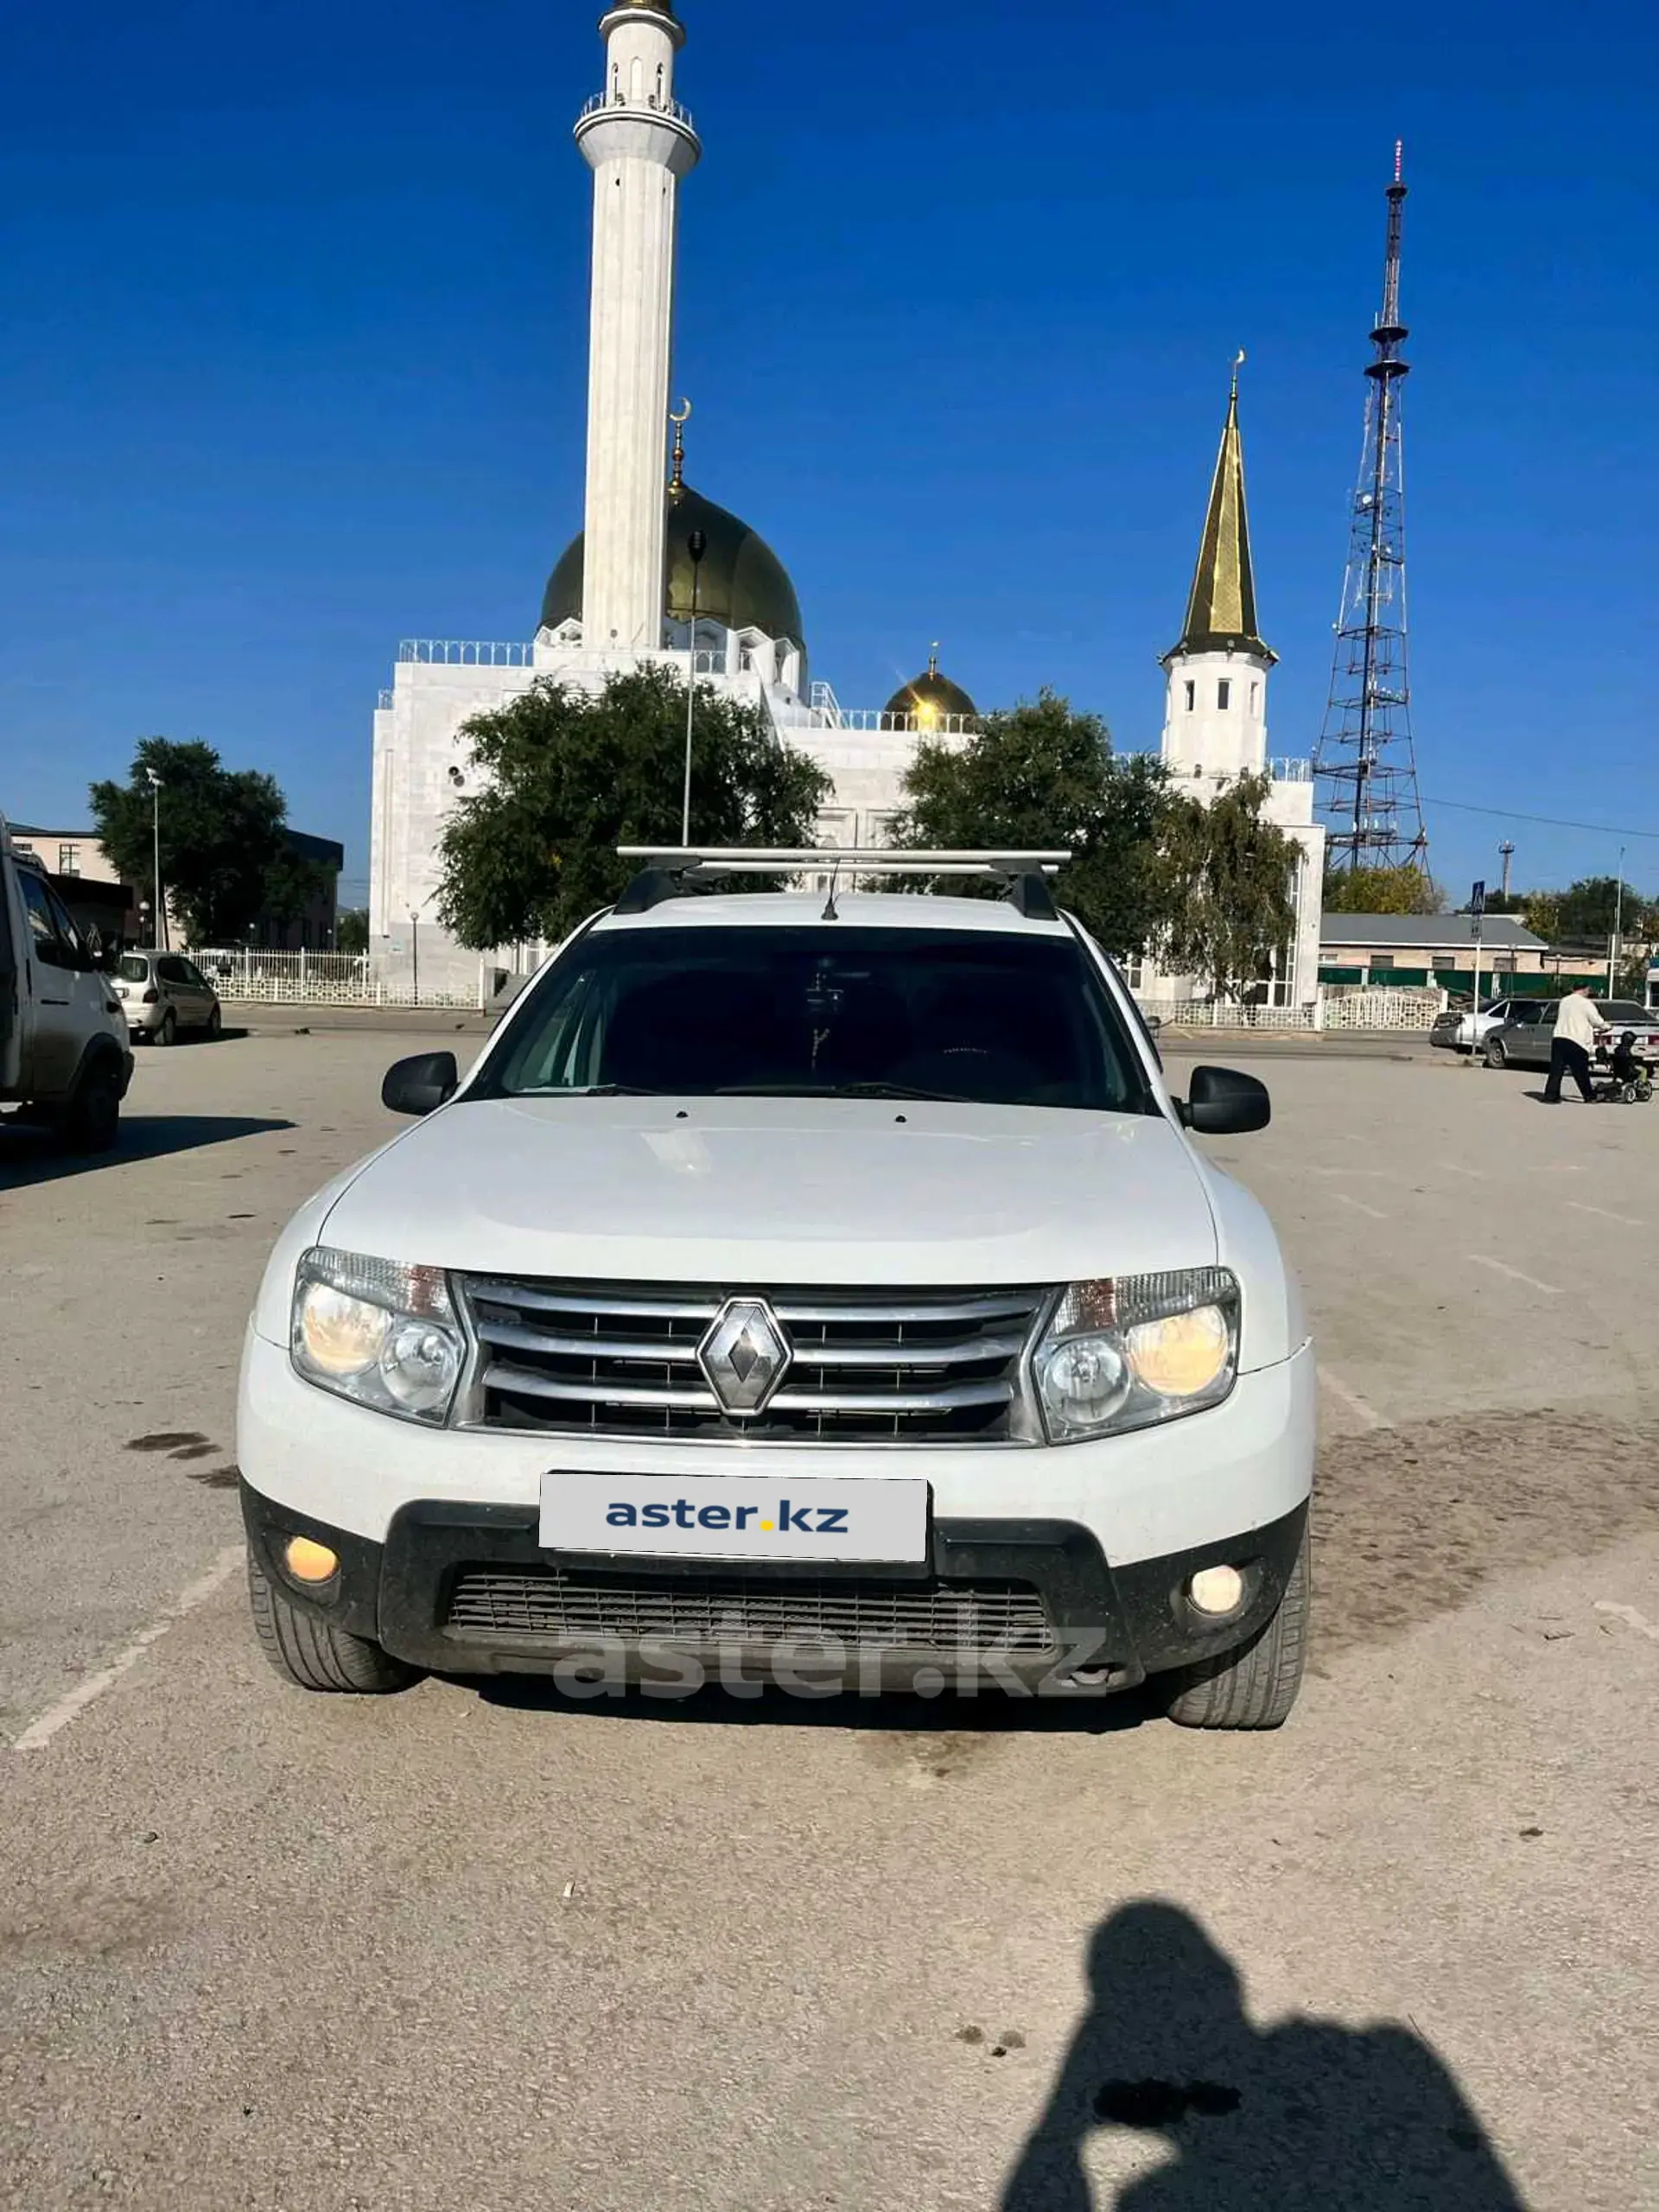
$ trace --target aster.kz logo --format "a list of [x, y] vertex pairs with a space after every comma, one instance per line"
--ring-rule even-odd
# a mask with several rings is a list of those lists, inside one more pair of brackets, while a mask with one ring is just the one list
[[637, 1504], [626, 1500], [612, 1500], [607, 1507], [606, 1525], [612, 1529], [676, 1529], [741, 1535], [752, 1528], [760, 1535], [798, 1534], [811, 1537], [849, 1534], [848, 1508], [797, 1504], [782, 1497], [768, 1514], [763, 1507], [752, 1505], [698, 1504], [686, 1498]]

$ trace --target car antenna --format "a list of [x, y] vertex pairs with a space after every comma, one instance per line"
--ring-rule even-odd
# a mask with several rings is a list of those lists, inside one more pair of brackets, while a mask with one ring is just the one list
[[836, 921], [840, 918], [836, 903], [837, 881], [841, 863], [841, 858], [838, 853], [832, 864], [828, 895], [825, 906], [821, 916], [821, 921], [830, 922]]

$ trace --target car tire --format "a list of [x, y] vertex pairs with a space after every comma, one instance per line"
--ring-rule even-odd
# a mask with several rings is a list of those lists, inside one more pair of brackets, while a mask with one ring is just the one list
[[222, 1013], [217, 1003], [210, 1011], [206, 1026], [206, 1035], [210, 1041], [218, 1041], [222, 1031]]
[[1495, 1038], [1486, 1040], [1484, 1050], [1484, 1065], [1491, 1069], [1501, 1071], [1508, 1065], [1508, 1054], [1501, 1039]]
[[1244, 1645], [1180, 1672], [1166, 1709], [1169, 1719], [1186, 1727], [1224, 1730], [1266, 1730], [1281, 1726], [1294, 1705], [1304, 1673], [1311, 1608], [1311, 1581], [1308, 1535], [1305, 1527], [1301, 1544], [1281, 1602], [1271, 1619]]
[[84, 1071], [71, 1100], [57, 1122], [59, 1135], [66, 1148], [78, 1154], [95, 1154], [111, 1150], [118, 1140], [123, 1084], [120, 1071], [108, 1058], [99, 1058]]
[[250, 1604], [256, 1636], [269, 1662], [289, 1683], [312, 1692], [375, 1695], [395, 1694], [420, 1681], [422, 1671], [391, 1656], [374, 1641], [351, 1633], [297, 1606], [272, 1582], [250, 1553], [248, 1568]]
[[169, 1007], [164, 1012], [162, 1020], [154, 1033], [156, 1044], [164, 1047], [171, 1047], [175, 1044], [177, 1034], [177, 1021], [174, 1010]]

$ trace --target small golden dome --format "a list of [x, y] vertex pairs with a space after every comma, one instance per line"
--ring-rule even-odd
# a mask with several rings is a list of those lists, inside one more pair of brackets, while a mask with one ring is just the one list
[[978, 709], [971, 696], [961, 687], [939, 672], [937, 645], [931, 653], [927, 671], [896, 691], [883, 711], [888, 716], [910, 718], [918, 729], [944, 726], [948, 716], [977, 718]]

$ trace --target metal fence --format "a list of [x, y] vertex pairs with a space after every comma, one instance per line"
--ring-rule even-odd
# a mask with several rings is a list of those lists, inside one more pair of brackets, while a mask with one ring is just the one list
[[1140, 1000], [1142, 1011], [1172, 1028], [1313, 1032], [1356, 1030], [1416, 1032], [1429, 1030], [1445, 1004], [1445, 994], [1433, 990], [1357, 988], [1322, 988], [1313, 1004], [1290, 1007], [1249, 1005], [1218, 1000], [1200, 1001]]
[[[443, 987], [429, 981], [417, 988], [412, 964], [378, 955], [243, 949], [198, 950], [193, 957], [226, 1001], [286, 1004], [483, 1009], [494, 1003], [500, 968], [480, 959], [475, 978], [457, 986], [452, 965], [446, 965]], [[1172, 1028], [1300, 1033], [1352, 1030], [1417, 1032], [1428, 1030], [1446, 1001], [1438, 989], [1326, 987], [1311, 1005], [1277, 1007], [1209, 1000], [1142, 999], [1141, 1010]]]
[[496, 970], [480, 961], [476, 980], [463, 988], [416, 986], [412, 972], [402, 963], [394, 972], [383, 957], [302, 950], [264, 950], [245, 948], [195, 950], [192, 957], [224, 1000], [258, 1003], [481, 1009], [491, 1002]]
[[1318, 1006], [1283, 1007], [1243, 1004], [1221, 1001], [1181, 1001], [1147, 999], [1138, 1001], [1143, 1013], [1169, 1027], [1267, 1031], [1311, 1031], [1319, 1027]]

